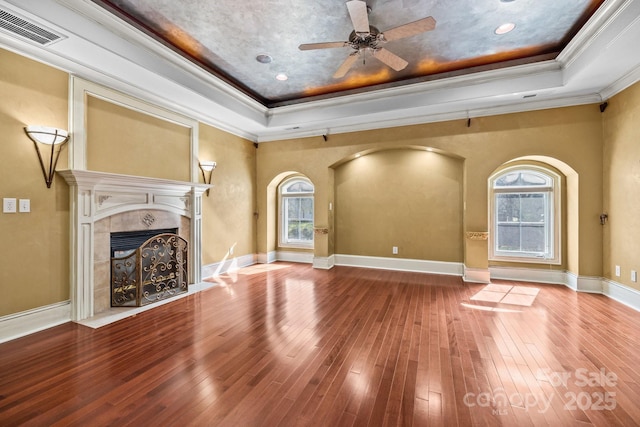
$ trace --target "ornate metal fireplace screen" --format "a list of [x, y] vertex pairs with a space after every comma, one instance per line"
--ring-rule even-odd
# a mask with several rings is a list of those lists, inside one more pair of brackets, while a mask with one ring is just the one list
[[130, 254], [120, 257], [112, 257], [111, 262], [112, 273], [111, 298], [111, 307], [141, 306], [171, 297], [184, 292], [188, 291], [187, 260], [187, 241], [176, 234], [164, 233], [155, 236], [147, 240]]

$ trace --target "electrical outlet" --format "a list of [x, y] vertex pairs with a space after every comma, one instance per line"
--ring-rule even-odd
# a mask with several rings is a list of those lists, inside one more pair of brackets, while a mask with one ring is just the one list
[[398, 248], [397, 246], [393, 246], [392, 249], [392, 254], [398, 254]]
[[30, 199], [19, 199], [19, 212], [23, 213], [27, 213], [30, 212]]
[[632, 270], [631, 273], [631, 281], [633, 282], [637, 282], [637, 272], [634, 270]]
[[17, 211], [17, 203], [16, 198], [3, 198], [3, 213], [16, 213]]
[[621, 270], [619, 265], [616, 265], [615, 268], [615, 275], [616, 277], [620, 277], [621, 275]]

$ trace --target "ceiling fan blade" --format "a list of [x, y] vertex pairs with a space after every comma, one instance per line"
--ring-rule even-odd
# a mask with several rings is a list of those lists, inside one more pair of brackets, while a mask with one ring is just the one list
[[346, 3], [349, 13], [352, 22], [355, 30], [356, 34], [361, 35], [367, 35], [370, 33], [368, 16], [366, 2], [358, 0], [347, 1]]
[[428, 17], [416, 21], [393, 28], [383, 32], [382, 35], [383, 40], [390, 41], [408, 37], [435, 29], [436, 23], [435, 19], [432, 17]]
[[336, 48], [348, 46], [350, 44], [347, 42], [324, 42], [322, 43], [317, 43], [303, 44], [299, 45], [299, 50], [312, 50], [319, 49]]
[[334, 72], [333, 78], [340, 78], [344, 76], [349, 70], [358, 58], [358, 54], [359, 53], [355, 52], [351, 54], [346, 58], [346, 59], [340, 66], [335, 73]]
[[399, 71], [405, 68], [408, 64], [408, 62], [386, 49], [382, 48], [374, 51], [374, 57], [376, 58], [396, 71]]

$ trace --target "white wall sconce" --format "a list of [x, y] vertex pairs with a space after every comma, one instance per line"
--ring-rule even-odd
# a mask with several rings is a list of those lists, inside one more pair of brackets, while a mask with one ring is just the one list
[[[217, 164], [216, 162], [212, 161], [203, 161], [199, 163], [199, 166], [201, 170], [203, 178], [205, 184], [211, 184], [212, 175], [212, 171], [216, 168]], [[209, 189], [207, 189], [205, 193], [208, 197], [209, 193]]]
[[[24, 129], [28, 137], [33, 141], [38, 157], [47, 187], [50, 189], [52, 182], [59, 156], [63, 146], [69, 140], [69, 133], [65, 130], [51, 127], [39, 126], [27, 126]], [[46, 163], [48, 163], [48, 171], [38, 144], [50, 146], [50, 152]], [[57, 152], [55, 147], [58, 147]]]

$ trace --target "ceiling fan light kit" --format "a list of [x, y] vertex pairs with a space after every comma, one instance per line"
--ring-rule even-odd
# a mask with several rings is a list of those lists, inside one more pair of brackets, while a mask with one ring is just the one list
[[304, 44], [299, 45], [300, 50], [311, 50], [332, 48], [349, 47], [353, 50], [335, 72], [332, 78], [341, 78], [349, 71], [360, 55], [364, 58], [366, 51], [371, 52], [372, 56], [396, 71], [401, 71], [408, 65], [407, 61], [381, 46], [387, 42], [409, 37], [435, 29], [436, 23], [434, 17], [428, 17], [392, 28], [384, 32], [380, 32], [376, 27], [370, 25], [368, 17], [368, 8], [365, 1], [358, 0], [345, 2], [354, 28], [349, 37], [348, 41], [338, 42], [327, 42]]

